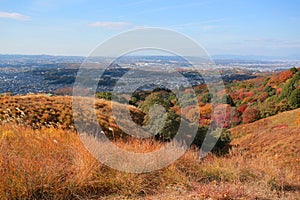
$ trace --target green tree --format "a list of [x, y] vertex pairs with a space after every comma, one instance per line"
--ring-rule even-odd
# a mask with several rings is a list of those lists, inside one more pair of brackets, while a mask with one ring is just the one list
[[272, 96], [276, 93], [276, 89], [275, 89], [270, 86], [266, 86], [263, 91], [263, 92], [267, 92], [268, 94], [268, 96]]
[[235, 104], [231, 96], [229, 95], [224, 94], [222, 97], [222, 103], [227, 104], [229, 104], [231, 106], [235, 106]]
[[263, 82], [262, 85], [265, 86], [266, 86], [270, 79], [268, 76]]
[[289, 103], [292, 108], [299, 108], [300, 106], [300, 89], [296, 89], [293, 91], [292, 92], [289, 98], [288, 99]]
[[[140, 104], [140, 108], [146, 115], [144, 120], [144, 124], [149, 126], [151, 133], [155, 132], [155, 138], [159, 140], [166, 141], [171, 140], [176, 134], [178, 130], [181, 121], [181, 117], [174, 112], [175, 111], [168, 109], [174, 105], [170, 102], [173, 98], [172, 94], [160, 91], [152, 93], [145, 98], [145, 101]], [[155, 109], [155, 106], [158, 106], [158, 109]], [[161, 108], [165, 108], [162, 112]]]
[[140, 106], [139, 106], [142, 111], [147, 114], [149, 111], [151, 106], [155, 105], [156, 104], [163, 106], [167, 111], [172, 105], [171, 100], [170, 102], [169, 98], [162, 98], [164, 97], [160, 93], [154, 92], [156, 93], [152, 93], [145, 98], [145, 101], [140, 104]]
[[291, 94], [296, 88], [299, 83], [300, 79], [300, 72], [297, 72], [291, 80], [289, 80], [289, 81], [284, 87], [281, 93], [279, 100], [281, 100], [285, 98], [289, 98]]
[[209, 93], [208, 93], [204, 94], [205, 95], [201, 98], [201, 102], [205, 103], [209, 103], [211, 101], [212, 97], [213, 96]]
[[299, 71], [294, 67], [289, 69], [291, 70], [290, 71], [294, 74], [295, 74]]
[[112, 98], [112, 93], [110, 92], [98, 92], [100, 93], [96, 93], [95, 96], [98, 98], [107, 100], [111, 100]]
[[[175, 135], [176, 135], [180, 125], [181, 119], [179, 115], [177, 115], [174, 111], [171, 111], [167, 112], [167, 117], [163, 126], [155, 136], [156, 139], [162, 141], [168, 141], [172, 140]], [[161, 117], [155, 117], [156, 119], [153, 123], [158, 124], [160, 127], [161, 121]]]

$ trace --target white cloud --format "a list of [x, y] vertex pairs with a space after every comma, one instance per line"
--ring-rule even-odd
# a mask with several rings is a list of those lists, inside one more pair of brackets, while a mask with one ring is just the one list
[[88, 26], [95, 27], [101, 27], [107, 29], [121, 29], [125, 28], [132, 25], [130, 24], [132, 23], [124, 22], [96, 22], [88, 24]]
[[0, 10], [0, 18], [5, 18], [9, 19], [22, 20], [22, 21], [29, 20], [30, 18], [30, 17], [19, 13], [9, 12], [1, 12]]

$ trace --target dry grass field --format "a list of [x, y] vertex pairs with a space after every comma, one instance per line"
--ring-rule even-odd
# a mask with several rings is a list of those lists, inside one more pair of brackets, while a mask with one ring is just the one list
[[[121, 172], [110, 168], [100, 163], [88, 153], [79, 139], [75, 130], [66, 128], [63, 123], [58, 126], [42, 126], [38, 128], [34, 127], [29, 123], [22, 123], [15, 121], [17, 115], [17, 110], [8, 115], [13, 119], [5, 118], [5, 122], [0, 125], [0, 199], [299, 199], [300, 194], [299, 163], [300, 156], [299, 147], [299, 129], [300, 109], [290, 111], [252, 123], [230, 129], [233, 135], [232, 148], [227, 155], [220, 157], [211, 154], [203, 159], [199, 159], [197, 148], [191, 148], [178, 161], [163, 169], [148, 173], [138, 174]], [[151, 140], [142, 141], [130, 139], [115, 141], [120, 148], [147, 152], [161, 147], [162, 143]], [[31, 104], [19, 102], [26, 102], [26, 98], [20, 97], [2, 97], [1, 102], [11, 98], [2, 110], [6, 110], [9, 105], [11, 110], [15, 105], [27, 115]], [[45, 97], [45, 102], [40, 104], [44, 107], [49, 101], [58, 106], [67, 102], [68, 97]], [[39, 109], [38, 104], [34, 104], [34, 109]], [[33, 95], [31, 99], [40, 98]], [[50, 108], [49, 112], [57, 112]], [[8, 103], [15, 99], [14, 104]]]

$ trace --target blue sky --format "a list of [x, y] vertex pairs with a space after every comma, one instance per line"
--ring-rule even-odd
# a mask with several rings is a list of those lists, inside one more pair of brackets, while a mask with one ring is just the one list
[[165, 1], [161, 0], [95, 1], [91, 0], [0, 0], [0, 54], [41, 54], [64, 55], [79, 55], [86, 56], [99, 44], [117, 34], [127, 30], [142, 27], [160, 27], [174, 30], [189, 36], [199, 43], [211, 54], [265, 55], [281, 56], [294, 55], [300, 55], [300, 1], [294, 0], [209, 0], [192, 0], [188, 1], [180, 0]]

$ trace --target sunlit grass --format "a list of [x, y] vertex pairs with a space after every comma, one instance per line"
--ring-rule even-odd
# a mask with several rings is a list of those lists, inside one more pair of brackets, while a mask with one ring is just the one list
[[[110, 168], [100, 163], [87, 152], [75, 132], [52, 128], [43, 128], [39, 130], [34, 130], [28, 127], [12, 124], [0, 125], [0, 195], [1, 199], [15, 199], [19, 198], [40, 199], [78, 199], [87, 198], [124, 196], [139, 197], [159, 197], [162, 192], [170, 191], [170, 199], [174, 192], [182, 191], [188, 195], [192, 194], [200, 198], [250, 198], [258, 197], [263, 198], [274, 198], [278, 196], [285, 197], [287, 190], [296, 190], [299, 185], [297, 170], [291, 166], [287, 167], [279, 165], [274, 161], [272, 156], [259, 155], [255, 156], [244, 156], [240, 149], [234, 149], [225, 157], [218, 157], [211, 155], [200, 161], [197, 149], [190, 149], [177, 161], [164, 169], [148, 173], [138, 174], [121, 172]], [[163, 144], [153, 141], [145, 141], [129, 140], [125, 141], [116, 141], [118, 146], [127, 150], [148, 152], [160, 148]]]

